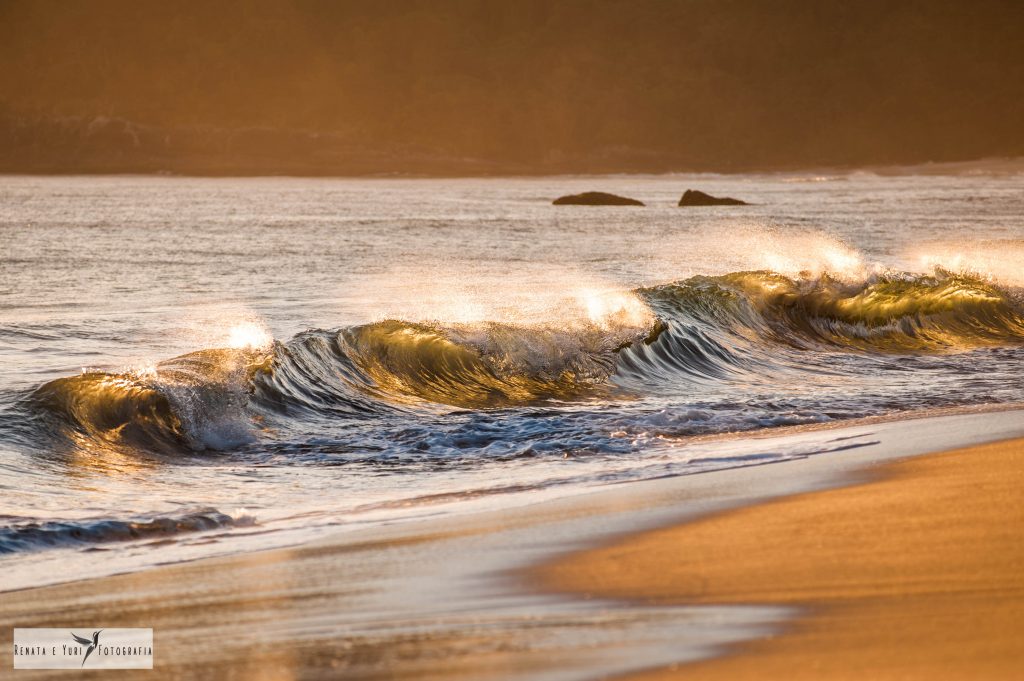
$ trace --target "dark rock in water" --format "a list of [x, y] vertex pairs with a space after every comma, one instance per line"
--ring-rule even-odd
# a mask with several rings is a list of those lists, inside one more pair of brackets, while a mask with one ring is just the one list
[[682, 196], [678, 204], [680, 206], [705, 206], [728, 205], [750, 205], [743, 201], [727, 197], [715, 197], [700, 191], [692, 190], [687, 189]]
[[553, 205], [587, 205], [596, 206], [600, 205], [609, 206], [645, 206], [642, 202], [637, 200], [612, 194], [601, 192], [586, 192], [580, 194], [563, 196], [553, 201]]

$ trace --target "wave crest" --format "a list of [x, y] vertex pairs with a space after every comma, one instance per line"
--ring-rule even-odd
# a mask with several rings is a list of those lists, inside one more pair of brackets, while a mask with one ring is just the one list
[[521, 326], [499, 322], [450, 325], [389, 320], [331, 331], [311, 330], [266, 348], [205, 350], [162, 362], [148, 372], [92, 373], [52, 381], [38, 389], [32, 398], [76, 433], [114, 443], [127, 443], [164, 451], [234, 448], [254, 438], [259, 424], [266, 419], [337, 418], [372, 418], [407, 409], [486, 409], [628, 394], [686, 395], [690, 382], [730, 381], [740, 376], [752, 386], [769, 386], [785, 371], [798, 381], [800, 372], [837, 372], [836, 353], [859, 353], [882, 358], [906, 354], [955, 352], [1024, 343], [1024, 321], [1019, 294], [981, 279], [937, 270], [933, 275], [885, 274], [855, 282], [839, 281], [828, 276], [791, 278], [768, 271], [740, 272], [714, 277], [699, 277], [633, 292], [651, 313], [620, 323]]
[[789, 279], [768, 273], [746, 273], [727, 275], [723, 280], [743, 293], [780, 340], [801, 346], [824, 343], [835, 347], [890, 352], [962, 350], [991, 345], [1014, 344], [1024, 341], [1024, 316], [1011, 293], [979, 278], [939, 271], [932, 275], [884, 274], [853, 284], [841, 282], [826, 276], [810, 281]]
[[35, 391], [30, 398], [31, 403], [61, 417], [65, 427], [110, 444], [140, 445], [157, 451], [178, 451], [183, 446], [193, 450], [230, 448], [251, 440], [252, 424], [245, 410], [252, 378], [264, 365], [265, 357], [249, 350], [212, 349], [187, 354], [146, 369], [115, 373], [93, 371], [48, 382]]

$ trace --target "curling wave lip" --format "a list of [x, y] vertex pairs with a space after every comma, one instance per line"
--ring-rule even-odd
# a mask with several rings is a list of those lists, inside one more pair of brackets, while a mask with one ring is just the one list
[[698, 277], [631, 293], [645, 308], [617, 317], [595, 309], [603, 321], [565, 326], [520, 326], [506, 323], [444, 324], [388, 320], [331, 331], [309, 330], [284, 343], [242, 343], [240, 348], [203, 350], [162, 362], [147, 371], [120, 373], [93, 372], [49, 382], [35, 391], [29, 402], [61, 418], [64, 426], [109, 443], [138, 445], [155, 450], [236, 448], [258, 439], [260, 414], [298, 418], [307, 413], [334, 419], [364, 419], [389, 413], [453, 408], [479, 410], [600, 400], [627, 401], [655, 394], [684, 400], [695, 385], [730, 384], [741, 376], [751, 385], [784, 387], [796, 381], [822, 380], [844, 369], [893, 370], [895, 357], [940, 356], [982, 348], [1017, 347], [1024, 343], [1024, 314], [1013, 292], [981, 279], [937, 270], [933, 275], [890, 273], [851, 283], [824, 276], [796, 279], [765, 271]]

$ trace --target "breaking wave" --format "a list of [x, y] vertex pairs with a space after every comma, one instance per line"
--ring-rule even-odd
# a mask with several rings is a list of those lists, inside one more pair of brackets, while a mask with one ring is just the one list
[[651, 314], [608, 322], [520, 326], [508, 323], [448, 324], [391, 320], [333, 330], [309, 330], [265, 348], [203, 350], [165, 361], [147, 370], [118, 373], [92, 372], [45, 383], [28, 399], [36, 413], [57, 419], [62, 434], [167, 451], [238, 448], [256, 437], [267, 422], [283, 418], [368, 418], [405, 410], [482, 410], [613, 397], [624, 399], [647, 395], [686, 395], [693, 385], [730, 381], [740, 376], [753, 385], [786, 374], [790, 382], [803, 375], [842, 372], [837, 356], [890, 357], [944, 354], [1024, 344], [1024, 313], [1019, 292], [976, 277], [937, 270], [933, 275], [885, 274], [857, 282], [841, 281], [827, 276], [792, 278], [766, 271], [698, 277], [633, 292]]

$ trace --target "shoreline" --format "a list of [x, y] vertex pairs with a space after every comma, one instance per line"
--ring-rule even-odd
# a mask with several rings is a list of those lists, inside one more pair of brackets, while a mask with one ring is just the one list
[[[72, 584], [76, 582], [109, 578], [158, 568], [182, 566], [201, 561], [230, 559], [256, 553], [359, 540], [368, 536], [372, 542], [378, 532], [406, 534], [419, 535], [422, 527], [430, 527], [434, 517], [444, 516], [452, 523], [474, 522], [476, 517], [486, 517], [494, 513], [520, 515], [535, 506], [563, 502], [571, 505], [575, 499], [605, 493], [611, 487], [629, 486], [660, 480], [721, 473], [727, 471], [774, 464], [874, 445], [868, 438], [871, 434], [827, 438], [831, 432], [848, 433], [871, 427], [898, 427], [902, 424], [953, 417], [970, 418], [1024, 411], [1024, 402], [929, 408], [849, 419], [768, 427], [752, 430], [702, 434], [679, 437], [673, 446], [697, 453], [692, 462], [716, 462], [720, 454], [733, 455], [733, 464], [697, 470], [658, 471], [648, 476], [572, 488], [536, 498], [524, 497], [531, 492], [512, 492], [477, 493], [460, 501], [457, 494], [450, 495], [459, 508], [445, 509], [443, 500], [439, 511], [430, 512], [436, 501], [427, 501], [420, 507], [425, 513], [409, 517], [376, 520], [365, 524], [358, 515], [352, 518], [359, 529], [335, 529], [327, 534], [310, 537], [302, 528], [291, 527], [271, 530], [272, 541], [262, 547], [246, 543], [208, 554], [148, 564], [122, 566], [81, 576], [23, 584], [15, 577], [16, 586], [10, 587], [0, 582], [0, 598], [7, 593]], [[762, 446], [789, 443], [779, 449], [784, 458], [761, 461], [745, 460], [751, 453], [763, 451]], [[903, 455], [914, 455], [941, 451], [941, 447], [929, 446], [911, 446]], [[99, 551], [117, 551], [118, 541], [110, 545], [98, 544]], [[413, 497], [400, 501], [406, 503], [422, 502], [429, 497]], [[492, 499], [505, 501], [498, 507], [485, 503]], [[981, 434], [972, 434], [964, 444], [973, 443]], [[447, 495], [433, 495], [429, 498], [439, 498]]]
[[1024, 522], [1024, 503], [1018, 491], [1024, 479], [1024, 438], [900, 460], [868, 471], [870, 480], [849, 486], [786, 497], [637, 535], [539, 567], [534, 576], [548, 589], [663, 605], [754, 604], [796, 608], [796, 618], [783, 625], [782, 633], [727, 646], [724, 656], [630, 675], [629, 679], [862, 678], [1013, 678], [1024, 666], [1024, 637], [1018, 626], [1024, 613], [1024, 550], [1017, 535]]
[[[268, 676], [335, 677], [345, 671], [367, 678], [501, 678], [582, 679], [701, 659], [786, 626], [789, 608], [772, 606], [663, 606], [537, 590], [532, 569], [576, 553], [734, 509], [753, 508], [773, 499], [855, 484], [866, 468], [892, 459], [937, 451], [949, 442], [965, 444], [1024, 436], [1022, 411], [997, 411], [819, 429], [742, 442], [757, 451], [814, 445], [811, 455], [772, 465], [753, 464], [710, 472], [609, 485], [587, 493], [511, 508], [376, 527], [337, 535], [303, 545], [172, 564], [119, 575], [0, 593], [0, 618], [10, 626], [138, 626], [155, 628], [158, 678], [218, 678], [228, 673]], [[0, 646], [0, 668], [10, 668], [9, 646]], [[718, 442], [716, 451], [736, 453], [737, 441]]]

